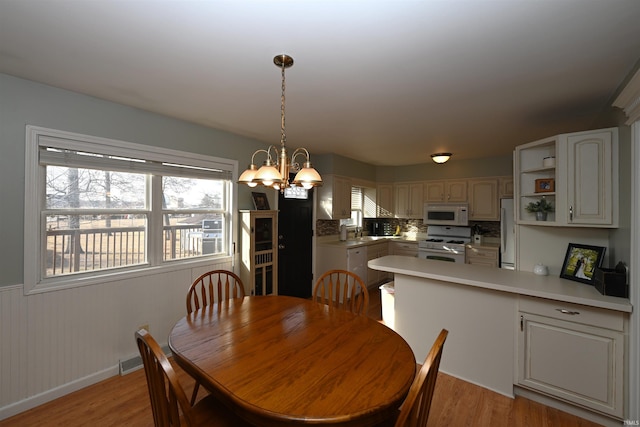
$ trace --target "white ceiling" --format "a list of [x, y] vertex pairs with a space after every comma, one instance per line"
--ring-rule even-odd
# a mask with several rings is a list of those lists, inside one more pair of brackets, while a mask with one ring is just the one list
[[286, 131], [289, 149], [304, 146], [313, 153], [335, 153], [376, 165], [403, 165], [429, 162], [430, 152], [452, 151], [455, 159], [508, 155], [516, 145], [559, 133], [608, 126], [607, 114], [620, 86], [637, 65], [640, 55], [640, 0], [521, 0], [343, 1], [265, 0], [255, 1], [133, 0], [0, 0], [0, 72], [5, 73], [278, 144], [280, 139], [280, 71], [271, 61], [276, 54], [288, 53], [296, 62], [286, 73]]

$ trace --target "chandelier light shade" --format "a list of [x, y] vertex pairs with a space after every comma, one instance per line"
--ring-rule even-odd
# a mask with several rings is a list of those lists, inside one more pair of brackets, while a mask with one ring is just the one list
[[442, 164], [448, 161], [452, 155], [452, 153], [437, 153], [435, 154], [431, 154], [431, 157], [434, 162], [438, 164]]
[[[299, 186], [309, 189], [313, 187], [322, 185], [322, 179], [320, 175], [312, 166], [308, 150], [304, 148], [297, 148], [289, 159], [286, 147], [285, 118], [285, 70], [293, 65], [293, 60], [289, 55], [282, 54], [274, 57], [274, 64], [281, 69], [282, 88], [281, 97], [281, 138], [279, 151], [273, 144], [267, 150], [259, 149], [253, 153], [249, 167], [239, 176], [238, 183], [253, 187], [260, 185], [273, 188], [282, 192], [288, 187]], [[255, 163], [255, 156], [259, 153], [266, 155], [266, 159], [259, 169]], [[301, 155], [305, 157], [302, 167], [294, 160]], [[293, 181], [289, 182], [289, 172], [297, 172]]]

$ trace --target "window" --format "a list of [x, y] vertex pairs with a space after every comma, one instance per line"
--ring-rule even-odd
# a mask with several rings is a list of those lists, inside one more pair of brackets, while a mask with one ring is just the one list
[[232, 177], [237, 173], [237, 162], [129, 143], [27, 126], [25, 230], [25, 290], [82, 284], [98, 278], [197, 260], [231, 256]]
[[351, 218], [342, 220], [340, 220], [340, 225], [345, 225], [348, 227], [362, 227], [363, 223], [363, 216], [364, 194], [363, 188], [359, 187], [351, 186]]

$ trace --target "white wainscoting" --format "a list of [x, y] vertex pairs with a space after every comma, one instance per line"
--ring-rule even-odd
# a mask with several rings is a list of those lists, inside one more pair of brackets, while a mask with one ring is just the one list
[[175, 322], [186, 314], [185, 300], [187, 288], [196, 277], [206, 271], [217, 268], [232, 269], [231, 260], [224, 262], [119, 281], [24, 296], [22, 285], [16, 286], [0, 287], [0, 420], [4, 419], [58, 397], [117, 374], [120, 360], [131, 358], [138, 354], [134, 339], [134, 333], [140, 325], [149, 325], [150, 331], [162, 346], [166, 344], [168, 335]]

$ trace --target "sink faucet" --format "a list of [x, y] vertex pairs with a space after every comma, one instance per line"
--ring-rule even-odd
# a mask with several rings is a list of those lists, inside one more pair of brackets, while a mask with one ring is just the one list
[[[355, 237], [363, 237], [362, 236], [362, 228], [360, 227], [356, 227], [355, 230]], [[359, 233], [359, 236], [358, 235]]]

